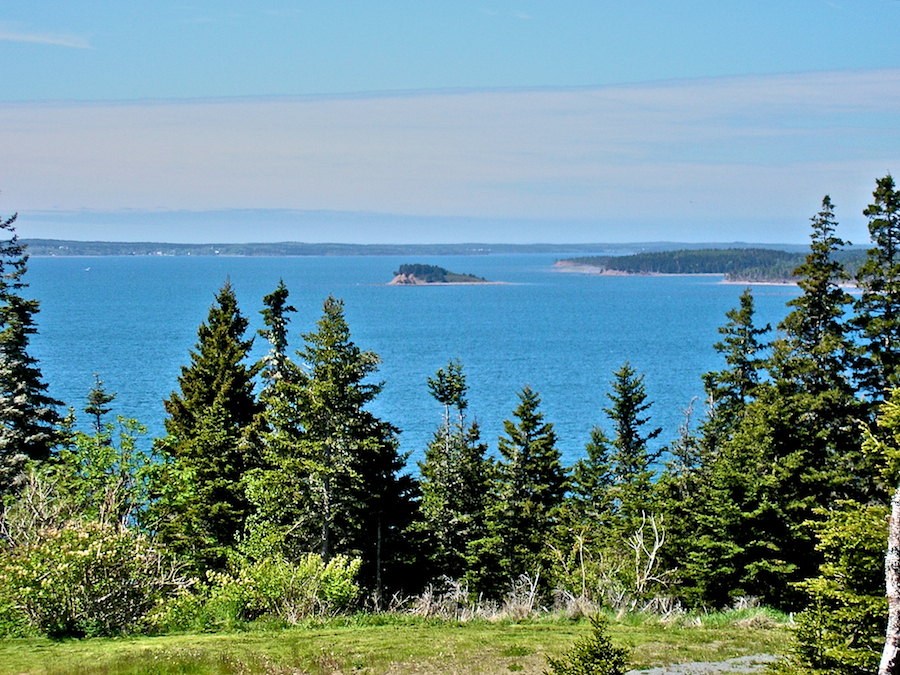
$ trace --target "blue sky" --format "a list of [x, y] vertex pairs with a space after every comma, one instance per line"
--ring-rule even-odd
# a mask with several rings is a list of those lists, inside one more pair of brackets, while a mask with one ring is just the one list
[[824, 194], [832, 195], [845, 238], [865, 241], [863, 210], [877, 177], [900, 170], [900, 0], [814, 0], [742, 3], [717, 1], [608, 3], [594, 1], [312, 3], [308, 2], [0, 2], [0, 213], [20, 212], [20, 235], [84, 239], [208, 241], [396, 241], [589, 242], [654, 240], [803, 242]]

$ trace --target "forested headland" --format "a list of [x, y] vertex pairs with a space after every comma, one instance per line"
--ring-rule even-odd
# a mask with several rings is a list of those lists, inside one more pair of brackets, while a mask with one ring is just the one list
[[[618, 256], [595, 256], [568, 258], [558, 261], [557, 265], [564, 267], [583, 267], [604, 271], [631, 274], [722, 274], [728, 282], [793, 282], [799, 280], [795, 272], [805, 259], [805, 253], [766, 248], [733, 247], [723, 248], [682, 249], [667, 251], [654, 251]], [[865, 249], [842, 249], [833, 251], [834, 260], [841, 263], [844, 270], [851, 278], [855, 277], [866, 256]]]
[[[261, 621], [280, 626], [351, 611], [415, 611], [460, 622], [502, 611], [520, 617], [544, 610], [593, 615], [601, 608], [674, 614], [757, 603], [796, 614], [796, 647], [783, 672], [855, 673], [875, 670], [889, 623], [900, 635], [900, 332], [900, 196], [890, 175], [878, 180], [867, 210], [871, 245], [852, 280], [860, 292], [853, 298], [841, 287], [852, 278], [840, 259], [842, 243], [829, 197], [811, 220], [811, 245], [792, 273], [802, 291], [779, 326], [758, 325], [750, 288], [725, 316], [714, 349], [724, 357], [723, 369], [702, 375], [707, 400], [688, 412], [678, 440], [662, 447], [642, 375], [626, 361], [609, 376], [608, 402], [573, 466], [562, 462], [552, 421], [544, 416], [539, 392], [517, 382], [518, 400], [491, 455], [469, 401], [465, 365], [450, 358], [422, 387], [443, 407], [417, 472], [406, 466], [395, 427], [369, 410], [380, 391], [377, 355], [354, 342], [341, 299], [326, 297], [314, 330], [294, 335], [289, 290], [282, 282], [260, 301], [265, 328], [254, 336], [227, 280], [215, 295], [192, 348], [184, 344], [185, 364], [166, 404], [165, 434], [145, 445], [141, 423], [120, 414], [99, 375], [76, 414], [51, 398], [28, 342], [37, 330], [38, 302], [27, 298], [27, 253], [14, 234], [15, 216], [0, 221], [5, 238], [0, 251], [0, 630], [7, 635], [90, 636], [235, 628]], [[266, 340], [270, 350], [259, 362], [248, 358], [253, 339]], [[76, 418], [89, 421], [88, 431], [77, 431]]]

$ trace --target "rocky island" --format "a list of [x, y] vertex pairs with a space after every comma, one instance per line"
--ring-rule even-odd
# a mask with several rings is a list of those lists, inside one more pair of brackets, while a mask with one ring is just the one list
[[475, 284], [490, 283], [484, 278], [468, 274], [458, 274], [437, 266], [421, 264], [404, 264], [396, 271], [390, 285], [428, 285], [451, 284]]

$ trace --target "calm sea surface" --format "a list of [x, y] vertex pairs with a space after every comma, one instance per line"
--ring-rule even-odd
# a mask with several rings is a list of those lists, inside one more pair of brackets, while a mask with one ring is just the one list
[[[556, 271], [550, 254], [402, 258], [382, 257], [261, 258], [166, 257], [31, 258], [27, 277], [31, 296], [42, 301], [32, 353], [38, 358], [52, 395], [80, 411], [96, 372], [117, 395], [115, 412], [141, 420], [154, 436], [163, 434], [163, 400], [172, 392], [217, 290], [230, 278], [253, 331], [261, 327], [262, 299], [283, 277], [297, 311], [291, 325], [292, 348], [301, 347], [300, 334], [313, 330], [327, 295], [342, 298], [355, 343], [380, 355], [383, 391], [371, 409], [401, 430], [401, 448], [416, 462], [441, 419], [441, 407], [427, 392], [426, 379], [453, 357], [463, 362], [469, 385], [469, 416], [477, 418], [492, 449], [518, 401], [517, 392], [527, 383], [540, 394], [546, 419], [554, 424], [567, 463], [581, 457], [593, 425], [608, 425], [604, 413], [612, 372], [628, 360], [645, 378], [653, 425], [664, 427], [660, 442], [673, 440], [691, 399], [702, 396], [701, 374], [724, 365], [712, 347], [727, 311], [737, 305], [742, 286], [721, 284], [718, 277], [636, 277], [590, 276]], [[432, 287], [385, 286], [401, 263], [422, 262], [507, 283], [495, 285]], [[759, 286], [754, 289], [759, 323], [777, 324], [786, 313], [785, 303], [799, 293], [793, 286]], [[266, 352], [265, 340], [256, 338], [254, 358]]]

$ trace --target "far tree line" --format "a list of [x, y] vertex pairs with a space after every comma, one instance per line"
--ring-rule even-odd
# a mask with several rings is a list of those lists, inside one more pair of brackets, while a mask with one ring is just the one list
[[[791, 281], [797, 279], [796, 270], [804, 262], [805, 254], [770, 248], [733, 247], [729, 248], [705, 248], [647, 252], [618, 256], [592, 256], [571, 258], [560, 262], [631, 274], [673, 274], [677, 275], [706, 274], [723, 275], [728, 281], [741, 282]], [[841, 263], [850, 280], [855, 277], [866, 258], [865, 251], [856, 249], [839, 249], [832, 252], [834, 260]]]
[[[522, 583], [546, 606], [561, 598], [635, 609], [669, 606], [720, 608], [749, 597], [799, 615], [800, 650], [809, 665], [830, 672], [851, 672], [877, 661], [888, 615], [883, 572], [888, 506], [900, 473], [900, 199], [891, 175], [879, 179], [867, 210], [872, 245], [853, 280], [860, 293], [855, 300], [842, 287], [850, 278], [837, 256], [843, 245], [828, 196], [812, 220], [810, 251], [794, 272], [802, 291], [777, 329], [756, 323], [751, 289], [727, 315], [714, 349], [725, 358], [722, 370], [704, 374], [705, 409], [689, 411], [678, 439], [666, 448], [657, 441], [642, 376], [627, 361], [612, 374], [607, 401], [577, 463], [564, 466], [552, 423], [542, 414], [539, 393], [524, 386], [492, 456], [470, 411], [464, 365], [451, 359], [422, 386], [443, 408], [415, 476], [399, 451], [398, 430], [367, 409], [380, 390], [377, 355], [354, 344], [341, 301], [329, 296], [316, 325], [292, 350], [290, 295], [283, 282], [263, 299], [261, 336], [270, 346], [261, 362], [248, 359], [253, 337], [229, 282], [219, 290], [166, 406], [165, 436], [139, 449], [140, 424], [122, 417], [110, 421], [114, 400], [98, 378], [84, 408], [93, 433], [75, 432], [73, 413], [62, 417], [27, 349], [39, 305], [23, 298], [27, 256], [13, 233], [14, 217], [1, 223], [11, 237], [0, 250], [0, 486], [4, 502], [0, 546], [0, 616], [41, 616], [30, 554], [77, 531], [81, 541], [110, 535], [170, 571], [157, 580], [137, 617], [192, 606], [190, 598], [247, 585], [258, 571], [339, 562], [360, 587], [359, 604], [381, 610], [397, 597], [456, 585], [473, 597], [498, 600]], [[87, 619], [70, 630], [89, 632]]]

